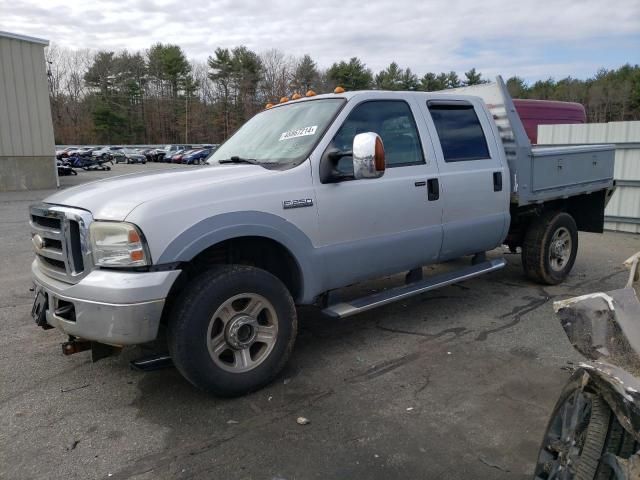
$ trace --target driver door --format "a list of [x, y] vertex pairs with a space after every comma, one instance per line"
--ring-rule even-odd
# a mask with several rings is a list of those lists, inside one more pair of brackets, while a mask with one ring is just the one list
[[[394, 99], [366, 100], [355, 105], [342, 116], [344, 120], [330, 141], [320, 162], [326, 161], [326, 151], [337, 149], [346, 152], [352, 149], [353, 139], [357, 133], [374, 132], [381, 136], [385, 148], [386, 172], [381, 178], [360, 180], [346, 179], [332, 183], [321, 183], [318, 168], [314, 174], [319, 220], [318, 247], [325, 269], [325, 289], [339, 288], [358, 281], [407, 270], [437, 261], [442, 240], [442, 202], [439, 198], [428, 200], [427, 183], [429, 178], [437, 178], [437, 168], [430, 143], [424, 148], [421, 138], [429, 139], [424, 127], [416, 124], [412, 107], [407, 100]], [[336, 169], [343, 173], [353, 172], [352, 156], [343, 156]]]

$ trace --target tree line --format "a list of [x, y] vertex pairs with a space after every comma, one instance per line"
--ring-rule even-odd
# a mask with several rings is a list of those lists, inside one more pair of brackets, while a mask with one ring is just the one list
[[[474, 67], [460, 76], [454, 71], [419, 75], [395, 62], [375, 74], [357, 57], [337, 62], [324, 70], [308, 55], [293, 57], [275, 49], [257, 53], [244, 46], [216, 49], [206, 62], [189, 60], [180, 46], [157, 43], [144, 52], [72, 50], [52, 44], [46, 51], [50, 97], [56, 144], [102, 144], [218, 143], [225, 140], [243, 123], [267, 104], [298, 93], [303, 95], [309, 90], [325, 94], [340, 85], [349, 91], [366, 89], [434, 91], [487, 82]], [[589, 123], [640, 119], [640, 66], [627, 64], [617, 69], [601, 69], [592, 77], [585, 80], [568, 77], [557, 81], [552, 78], [529, 84], [519, 77], [508, 78], [507, 85], [514, 98], [548, 99], [579, 102], [585, 106]]]

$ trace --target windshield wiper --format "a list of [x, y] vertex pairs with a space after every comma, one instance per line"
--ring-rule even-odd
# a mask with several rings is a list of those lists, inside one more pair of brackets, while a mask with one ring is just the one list
[[237, 156], [233, 156], [228, 159], [225, 159], [219, 160], [220, 165], [221, 164], [235, 163], [233, 164], [245, 163], [254, 165], [258, 165], [261, 163], [254, 159], [244, 158]]

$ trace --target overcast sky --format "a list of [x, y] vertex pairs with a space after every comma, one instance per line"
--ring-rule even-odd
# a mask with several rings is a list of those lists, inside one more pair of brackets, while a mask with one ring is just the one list
[[289, 0], [232, 1], [174, 0], [85, 1], [78, 0], [0, 0], [0, 30], [40, 37], [68, 47], [116, 50], [126, 48], [133, 50], [145, 49], [155, 42], [180, 44], [190, 58], [205, 60], [218, 47], [231, 47], [243, 44], [258, 52], [274, 47], [298, 57], [308, 52], [323, 68], [340, 59], [359, 56], [375, 73], [394, 60], [418, 74], [454, 70], [461, 73], [474, 66], [485, 75], [519, 75], [530, 81], [551, 76], [559, 78], [569, 75], [581, 78], [591, 76], [599, 67], [614, 68], [626, 63], [640, 63], [640, 0], [409, 0], [375, 1], [323, 0], [305, 3]]

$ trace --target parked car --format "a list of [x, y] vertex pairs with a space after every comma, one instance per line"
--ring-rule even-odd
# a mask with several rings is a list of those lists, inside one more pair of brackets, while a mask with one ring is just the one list
[[204, 163], [207, 158], [212, 152], [212, 148], [204, 148], [195, 150], [190, 153], [183, 155], [182, 160], [182, 164], [199, 164]]
[[134, 149], [126, 148], [120, 151], [123, 153], [124, 158], [124, 162], [128, 164], [139, 163], [146, 164], [147, 160], [144, 154], [140, 153], [140, 151]]
[[194, 149], [189, 149], [191, 150], [185, 150], [174, 155], [171, 158], [172, 163], [176, 163], [180, 164], [183, 163], [183, 159], [185, 155], [190, 155], [196, 152], [198, 150]]
[[164, 161], [167, 163], [174, 163], [174, 159], [176, 159], [182, 155], [186, 150], [182, 149], [181, 149], [169, 154], [164, 157]]
[[157, 149], [152, 148], [149, 148], [145, 149], [141, 149], [140, 153], [142, 153], [145, 157], [148, 162], [150, 162], [154, 161], [154, 155], [157, 150]]
[[184, 151], [188, 148], [192, 148], [190, 146], [186, 146], [175, 144], [170, 145], [166, 145], [163, 149], [156, 150], [155, 157], [154, 161], [162, 161], [170, 163], [170, 158], [174, 155], [180, 151]]
[[[162, 320], [172, 361], [184, 377], [201, 390], [227, 396], [241, 395], [265, 386], [282, 370], [292, 352], [297, 330], [296, 305], [320, 304], [326, 317], [342, 318], [504, 268], [507, 260], [484, 253], [504, 244], [521, 255], [525, 275], [542, 284], [560, 284], [570, 273], [578, 252], [578, 231], [603, 232], [605, 207], [613, 190], [614, 145], [532, 148], [502, 78], [493, 83], [445, 93], [368, 91], [340, 92], [278, 104], [255, 115], [209, 158], [210, 167], [180, 172], [179, 182], [172, 170], [145, 176], [135, 175], [60, 191], [30, 208], [34, 236], [59, 239], [64, 231], [66, 250], [37, 249], [32, 271], [36, 294], [33, 312], [37, 325], [55, 327], [72, 337], [63, 349], [69, 353], [88, 348], [101, 357], [106, 348], [155, 341]], [[345, 286], [405, 272], [406, 284], [358, 298], [339, 297]], [[423, 266], [466, 257], [471, 257], [467, 265], [423, 278]], [[60, 228], [73, 221], [76, 229]]]
[[59, 159], [66, 158], [69, 156], [69, 152], [77, 150], [80, 147], [70, 146], [72, 147], [67, 147], [61, 150], [56, 150], [56, 158]]
[[626, 286], [618, 290], [594, 293], [555, 302], [554, 308], [571, 343], [588, 361], [576, 366], [555, 407], [544, 435], [535, 472], [535, 480], [568, 479], [595, 480], [603, 479], [636, 480], [640, 479], [640, 328], [640, 278], [640, 251], [625, 262], [630, 271]]
[[105, 146], [105, 147], [92, 151], [91, 154], [94, 157], [113, 159], [114, 157], [114, 153], [119, 151], [124, 148], [121, 146]]
[[68, 157], [74, 157], [79, 156], [84, 157], [85, 155], [86, 157], [88, 150], [90, 154], [90, 150], [86, 147], [77, 147], [79, 148], [72, 149], [66, 152]]

